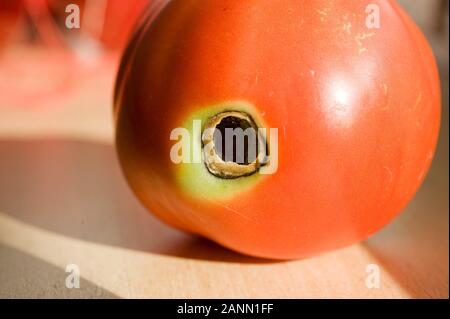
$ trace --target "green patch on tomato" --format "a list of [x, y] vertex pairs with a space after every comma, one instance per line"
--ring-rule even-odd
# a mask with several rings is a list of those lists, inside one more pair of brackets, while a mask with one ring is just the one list
[[[181, 127], [186, 129], [189, 133], [190, 141], [189, 146], [191, 163], [183, 162], [175, 165], [175, 179], [181, 191], [191, 197], [202, 200], [227, 200], [250, 190], [260, 182], [264, 176], [258, 172], [249, 175], [231, 179], [223, 178], [213, 175], [208, 169], [204, 161], [202, 139], [202, 135], [205, 123], [212, 117], [223, 112], [232, 111], [243, 112], [251, 116], [254, 121], [259, 128], [264, 128], [266, 127], [261, 120], [255, 107], [251, 103], [240, 101], [235, 101], [221, 103], [197, 109], [192, 113], [187, 115]], [[197, 161], [192, 160], [197, 158]], [[199, 129], [199, 122], [201, 129]]]

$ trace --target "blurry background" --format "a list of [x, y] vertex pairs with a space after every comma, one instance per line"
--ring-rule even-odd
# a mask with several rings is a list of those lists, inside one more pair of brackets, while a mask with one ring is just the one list
[[[102, 126], [103, 133], [96, 127], [97, 133], [111, 137], [111, 127], [109, 110], [111, 106], [112, 85], [121, 53], [125, 46], [134, 26], [143, 12], [150, 4], [150, 0], [134, 0], [130, 1], [112, 0], [0, 0], [0, 110], [5, 116], [0, 125], [0, 133], [8, 133], [22, 132], [23, 127], [29, 134], [58, 132], [78, 134], [98, 125]], [[78, 11], [73, 9], [69, 4], [77, 4]], [[66, 22], [75, 25], [71, 29], [66, 26]], [[64, 116], [58, 116], [64, 110]], [[78, 20], [80, 28], [76, 28]]]
[[[146, 6], [159, 0], [0, 0], [0, 297], [296, 297], [448, 297], [448, 40], [449, 20], [447, 0], [404, 0], [398, 1], [416, 21], [430, 41], [440, 67], [443, 92], [443, 121], [438, 150], [430, 173], [421, 189], [404, 214], [391, 225], [364, 243], [306, 260], [287, 262], [265, 262], [235, 254], [207, 241], [183, 234], [164, 226], [142, 209], [128, 189], [119, 170], [113, 148], [112, 92], [120, 55], [133, 28]], [[383, 287], [370, 291], [364, 286], [365, 268], [370, 262], [381, 266]], [[71, 291], [65, 287], [65, 266], [71, 262], [80, 266], [82, 278], [81, 289]], [[72, 2], [80, 7], [80, 29], [67, 29], [65, 23], [67, 15], [66, 6]]]

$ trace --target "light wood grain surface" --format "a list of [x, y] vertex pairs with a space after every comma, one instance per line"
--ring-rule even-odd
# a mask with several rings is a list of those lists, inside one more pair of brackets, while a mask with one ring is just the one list
[[[242, 256], [203, 239], [179, 232], [164, 225], [143, 209], [131, 193], [119, 169], [112, 142], [111, 95], [117, 57], [111, 56], [94, 67], [98, 71], [80, 75], [83, 80], [67, 94], [67, 98], [54, 103], [43, 101], [31, 109], [0, 99], [0, 297], [79, 297], [84, 298], [175, 297], [179, 298], [204, 297], [269, 297], [304, 298], [308, 297], [375, 298], [448, 297], [449, 253], [448, 218], [448, 121], [444, 121], [438, 152], [431, 171], [420, 191], [401, 216], [379, 233], [362, 243], [304, 260], [276, 262]], [[80, 289], [67, 289], [65, 267], [70, 264], [78, 264], [82, 278]], [[376, 264], [380, 270], [380, 288], [371, 290], [366, 285], [366, 266]], [[13, 53], [19, 57], [31, 54], [29, 49]], [[9, 75], [0, 72], [0, 83]], [[448, 117], [447, 101], [444, 108], [444, 119]]]

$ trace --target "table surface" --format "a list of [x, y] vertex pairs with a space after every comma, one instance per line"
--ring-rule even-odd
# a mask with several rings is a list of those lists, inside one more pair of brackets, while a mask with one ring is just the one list
[[[0, 96], [0, 297], [92, 297], [109, 298], [148, 297], [207, 298], [214, 297], [303, 298], [307, 297], [342, 298], [373, 298], [448, 297], [449, 256], [448, 183], [448, 121], [444, 121], [436, 159], [423, 186], [401, 216], [388, 226], [365, 242], [304, 260], [274, 262], [239, 255], [206, 240], [176, 231], [159, 222], [140, 205], [129, 190], [119, 169], [112, 141], [111, 97], [117, 59], [113, 55], [92, 66], [95, 72], [81, 72], [82, 81], [71, 87], [59, 98], [33, 97], [33, 107], [26, 104], [27, 85], [22, 88], [23, 96], [19, 102]], [[50, 81], [57, 83], [62, 76], [44, 72], [53, 59], [44, 55], [34, 67], [38, 68], [30, 83]], [[67, 267], [71, 263], [79, 266], [81, 278], [80, 289], [66, 289]], [[369, 289], [366, 284], [368, 278], [367, 267], [374, 264], [379, 267], [380, 287]], [[5, 61], [26, 57], [30, 51], [18, 50], [0, 60], [0, 70], [6, 70]], [[0, 71], [0, 89], [13, 75]], [[448, 119], [448, 96], [446, 91], [444, 118]]]

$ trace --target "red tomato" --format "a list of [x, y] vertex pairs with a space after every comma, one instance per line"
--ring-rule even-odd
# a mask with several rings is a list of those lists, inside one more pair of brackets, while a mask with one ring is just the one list
[[2, 0], [0, 3], [0, 48], [2, 48], [9, 39], [15, 30], [19, 20], [21, 13], [22, 7], [22, 3], [17, 0]]
[[82, 16], [81, 22], [84, 26], [80, 28], [80, 32], [84, 32], [89, 34], [93, 37], [99, 39], [105, 47], [115, 49], [124, 47], [132, 29], [139, 17], [152, 0], [134, 0], [130, 1], [116, 0], [99, 1], [71, 0], [54, 0], [50, 2], [54, 8], [59, 8], [60, 12], [63, 16], [67, 15], [64, 9], [69, 3], [78, 3]]
[[[97, 0], [93, 1], [81, 0], [14, 0], [15, 3], [24, 3], [28, 15], [41, 41], [52, 46], [63, 46], [69, 41], [77, 40], [81, 37], [88, 38], [98, 41], [104, 47], [110, 49], [122, 49], [126, 44], [128, 38], [134, 26], [147, 7], [151, 4], [151, 0], [133, 0], [129, 1], [117, 0]], [[71, 21], [79, 21], [81, 28], [73, 28], [69, 29], [66, 25], [67, 18]], [[74, 7], [68, 5], [77, 5], [78, 11], [74, 12]], [[78, 19], [74, 16], [78, 15]]]
[[[115, 104], [117, 149], [125, 175], [136, 195], [149, 210], [171, 225], [209, 238], [225, 246], [246, 254], [271, 258], [298, 258], [345, 246], [367, 238], [397, 216], [414, 195], [426, 175], [434, 154], [440, 124], [440, 94], [438, 74], [433, 55], [424, 37], [414, 23], [394, 1], [294, 0], [257, 0], [241, 1], [218, 0], [214, 1], [171, 1], [155, 19], [141, 26], [124, 56], [117, 81]], [[278, 155], [278, 169], [275, 174], [264, 175], [259, 171], [237, 178], [225, 178], [214, 175], [205, 163], [175, 164], [170, 157], [175, 141], [169, 139], [173, 128], [185, 127], [192, 136], [193, 154], [203, 154], [201, 136], [194, 131], [192, 120], [201, 120], [203, 125], [224, 111], [236, 111], [251, 117], [258, 127], [278, 128], [278, 142], [268, 144], [270, 155]], [[379, 9], [381, 26], [373, 26], [373, 4]]]

